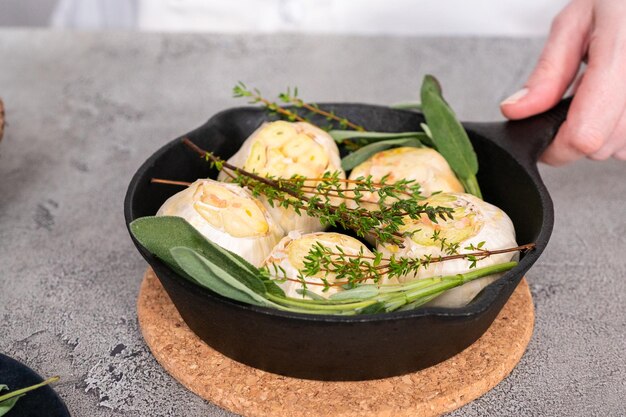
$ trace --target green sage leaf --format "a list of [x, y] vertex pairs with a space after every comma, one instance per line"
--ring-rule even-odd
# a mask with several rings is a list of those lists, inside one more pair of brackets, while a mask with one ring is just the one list
[[186, 247], [175, 247], [170, 250], [171, 255], [182, 270], [200, 284], [213, 291], [227, 298], [246, 303], [259, 306], [275, 306], [264, 297], [251, 289], [228, 271], [193, 249]]
[[334, 301], [345, 300], [362, 300], [371, 298], [376, 296], [379, 294], [379, 290], [377, 286], [368, 284], [366, 285], [361, 285], [351, 289], [335, 293], [330, 296], [329, 299]]
[[[12, 409], [15, 404], [19, 398], [19, 396], [17, 397], [10, 398], [4, 401], [0, 402], [0, 416], [2, 416]], [[0, 384], [0, 391], [4, 390], [8, 390], [9, 388], [8, 386], [4, 384]]]
[[252, 290], [259, 294], [263, 294], [267, 291], [267, 287], [260, 278], [259, 270], [241, 257], [208, 240], [184, 219], [180, 217], [168, 216], [150, 216], [137, 219], [130, 224], [131, 233], [147, 250], [184, 276], [189, 277], [179, 266], [171, 253], [171, 249], [175, 247], [186, 247], [194, 250], [222, 269], [227, 271]]
[[304, 297], [308, 297], [313, 300], [318, 301], [326, 301], [326, 298], [325, 298], [310, 290], [303, 288], [301, 289], [296, 289], [296, 292]]
[[357, 313], [361, 314], [376, 314], [380, 313], [385, 312], [385, 303], [381, 302], [377, 302], [375, 303], [370, 305], [362, 309]]
[[19, 399], [25, 395], [26, 394], [22, 394], [8, 399], [1, 402], [0, 403], [0, 417], [3, 416], [9, 412], [15, 405]]
[[286, 297], [285, 293], [279, 285], [277, 285], [275, 281], [271, 279], [262, 279], [264, 286], [265, 284], [266, 291], [267, 293], [280, 297]]
[[372, 156], [377, 153], [393, 147], [422, 147], [422, 143], [416, 139], [392, 139], [372, 143], [361, 148], [349, 154], [342, 159], [342, 168], [347, 171], [352, 169], [365, 161]]
[[421, 112], [422, 110], [422, 106], [420, 102], [416, 102], [415, 101], [411, 102], [405, 102], [395, 103], [389, 106], [390, 108], [394, 109], [407, 110]]
[[358, 139], [363, 142], [370, 143], [392, 139], [406, 139], [410, 138], [418, 140], [428, 145], [429, 141], [424, 132], [380, 132], [366, 131], [344, 130], [330, 130], [329, 133], [337, 143], [342, 143], [347, 140]]
[[[52, 383], [56, 382], [60, 379], [57, 375], [42, 382], [1, 395], [0, 396], [0, 416], [2, 416], [9, 412], [15, 405], [19, 398], [23, 397], [26, 393], [37, 389]], [[0, 391], [9, 389], [7, 385], [3, 384], [0, 384]]]
[[478, 171], [478, 165], [477, 158], [467, 133], [448, 104], [443, 98], [440, 85], [436, 78], [430, 75], [425, 75], [421, 89], [422, 110], [432, 135], [432, 139], [437, 150], [447, 161], [454, 172], [464, 184], [469, 183], [473, 189], [465, 191], [480, 194], [475, 178]]

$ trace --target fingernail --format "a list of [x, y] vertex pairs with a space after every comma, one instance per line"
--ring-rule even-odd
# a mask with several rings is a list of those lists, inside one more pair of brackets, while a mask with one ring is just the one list
[[522, 89], [516, 92], [501, 102], [502, 106], [503, 105], [513, 104], [517, 102], [522, 98], [527, 95], [528, 91], [529, 91], [528, 88], [522, 88]]

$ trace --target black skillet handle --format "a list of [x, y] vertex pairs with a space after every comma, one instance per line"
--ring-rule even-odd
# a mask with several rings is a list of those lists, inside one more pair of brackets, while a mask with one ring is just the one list
[[553, 108], [541, 114], [526, 119], [496, 123], [471, 123], [465, 124], [466, 128], [490, 139], [510, 152], [521, 162], [530, 167], [534, 167], [543, 152], [553, 140], [560, 126], [566, 119], [572, 98], [570, 97], [561, 101]]

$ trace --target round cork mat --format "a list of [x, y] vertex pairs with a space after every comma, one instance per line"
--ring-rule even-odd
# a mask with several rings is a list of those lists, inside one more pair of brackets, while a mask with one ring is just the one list
[[144, 277], [138, 299], [138, 319], [144, 338], [158, 362], [177, 380], [197, 395], [229, 411], [246, 416], [422, 416], [437, 416], [454, 410], [486, 393], [506, 377], [520, 360], [532, 335], [534, 320], [534, 309], [528, 285], [524, 278], [487, 332], [469, 348], [444, 362], [418, 372], [401, 376], [369, 381], [353, 382], [333, 382], [296, 379], [262, 371], [237, 362], [214, 350], [198, 338], [186, 325], [152, 270], [148, 269]]

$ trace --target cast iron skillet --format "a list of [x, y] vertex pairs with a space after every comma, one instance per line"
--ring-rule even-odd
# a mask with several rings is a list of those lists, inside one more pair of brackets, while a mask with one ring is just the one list
[[[519, 244], [536, 242], [536, 249], [522, 256], [519, 265], [489, 286], [469, 305], [460, 309], [428, 308], [412, 311], [350, 317], [297, 314], [247, 305], [224, 298], [179, 276], [134, 241], [139, 251], [154, 270], [186, 323], [205, 342], [230, 358], [257, 368], [292, 377], [323, 380], [363, 380], [394, 376], [419, 370], [443, 361], [468, 347], [486, 331], [525, 273], [544, 250], [553, 227], [553, 205], [536, 167], [538, 157], [550, 142], [565, 117], [570, 100], [565, 100], [547, 113], [522, 121], [493, 123], [464, 123], [477, 153], [480, 167], [478, 178], [485, 199], [503, 209], [513, 219]], [[181, 137], [162, 147], [141, 166], [130, 183], [125, 200], [126, 224], [139, 217], [153, 215], [167, 198], [179, 191], [180, 187], [149, 183], [152, 177], [189, 181], [216, 175], [200, 157], [181, 143]], [[211, 118], [207, 123], [183, 136], [225, 158], [235, 153], [243, 142], [269, 116], [259, 108], [244, 107], [225, 110]], [[422, 115], [413, 112], [363, 104], [321, 104], [323, 108], [331, 110], [373, 131], [416, 131], [424, 120]], [[327, 121], [312, 119], [321, 125]]]

